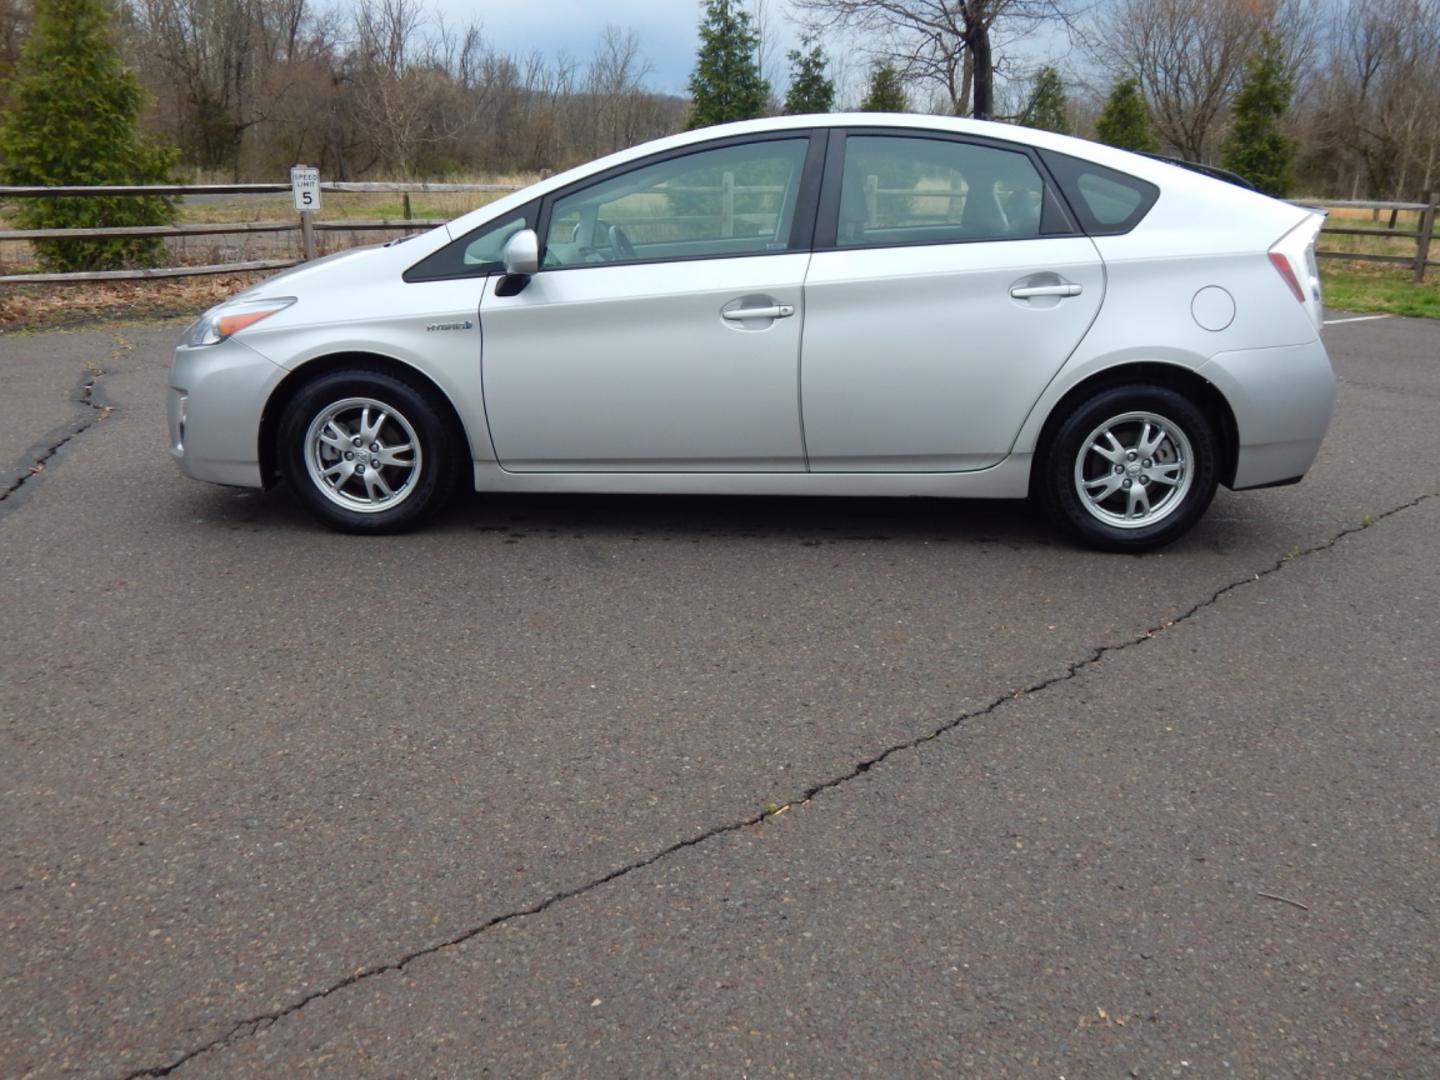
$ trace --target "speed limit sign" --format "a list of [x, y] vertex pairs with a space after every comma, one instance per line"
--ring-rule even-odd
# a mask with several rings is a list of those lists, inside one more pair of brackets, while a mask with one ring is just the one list
[[321, 200], [319, 169], [298, 165], [291, 168], [290, 174], [294, 206], [297, 211], [315, 211], [320, 208]]

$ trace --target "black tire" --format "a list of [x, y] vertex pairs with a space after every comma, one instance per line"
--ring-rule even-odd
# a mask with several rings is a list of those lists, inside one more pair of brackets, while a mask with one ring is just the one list
[[[276, 460], [299, 500], [319, 521], [338, 531], [360, 534], [397, 533], [426, 522], [444, 505], [452, 493], [464, 453], [461, 436], [428, 392], [400, 377], [376, 370], [345, 370], [323, 374], [301, 388], [287, 406], [278, 425]], [[365, 406], [377, 441], [353, 443], [364, 430]], [[322, 420], [333, 415], [338, 426], [327, 430], [329, 441], [321, 441]], [[351, 444], [342, 454], [333, 444], [340, 434]], [[355, 472], [329, 476], [349, 465]]]
[[[1074, 407], [1061, 422], [1038, 464], [1035, 492], [1053, 522], [1065, 533], [1099, 550], [1136, 553], [1154, 550], [1179, 538], [1197, 522], [1212, 501], [1220, 473], [1220, 449], [1215, 426], [1202, 410], [1180, 392], [1160, 385], [1132, 384], [1100, 390]], [[1142, 488], [1133, 498], [1153, 507], [1147, 511], [1132, 505], [1131, 489]], [[1171, 429], [1157, 445], [1160, 424]], [[1143, 457], [1143, 446], [1154, 445], [1153, 457]], [[1154, 515], [1148, 524], [1122, 523]], [[1105, 449], [1090, 449], [1092, 438]], [[1151, 491], [1163, 493], [1151, 504]], [[1112, 484], [1122, 485], [1107, 495]], [[1082, 485], [1091, 495], [1082, 495]]]

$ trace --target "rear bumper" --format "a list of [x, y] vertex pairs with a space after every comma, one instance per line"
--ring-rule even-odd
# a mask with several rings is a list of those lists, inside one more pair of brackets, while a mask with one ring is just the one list
[[1297, 481], [1311, 466], [1330, 423], [1336, 392], [1336, 378], [1323, 345], [1318, 338], [1309, 344], [1218, 353], [1197, 371], [1220, 390], [1227, 399], [1236, 418], [1238, 453], [1233, 488], [1237, 490]]
[[215, 345], [197, 348], [177, 347], [172, 361], [167, 402], [170, 452], [184, 474], [196, 479], [233, 486], [262, 487], [262, 479], [258, 456], [258, 434], [264, 405], [287, 372], [233, 338]]

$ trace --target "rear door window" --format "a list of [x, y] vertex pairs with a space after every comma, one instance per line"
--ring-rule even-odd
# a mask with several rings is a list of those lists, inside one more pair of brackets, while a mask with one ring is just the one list
[[1028, 153], [950, 139], [897, 135], [854, 134], [846, 137], [835, 237], [836, 246], [884, 246], [1022, 239], [1067, 232], [1070, 228], [1047, 195], [1045, 182]]

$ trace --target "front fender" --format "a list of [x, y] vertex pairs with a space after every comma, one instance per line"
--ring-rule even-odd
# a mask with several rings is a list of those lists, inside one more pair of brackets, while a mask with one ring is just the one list
[[321, 319], [296, 326], [271, 328], [262, 323], [244, 334], [247, 345], [289, 372], [298, 373], [308, 365], [342, 355], [377, 357], [417, 371], [449, 401], [464, 428], [474, 462], [494, 461], [493, 446], [485, 420], [481, 378], [481, 331], [478, 315], [479, 297], [485, 278], [418, 283], [384, 282], [382, 286], [361, 281], [345, 298], [305, 297], [294, 306], [321, 315]]

